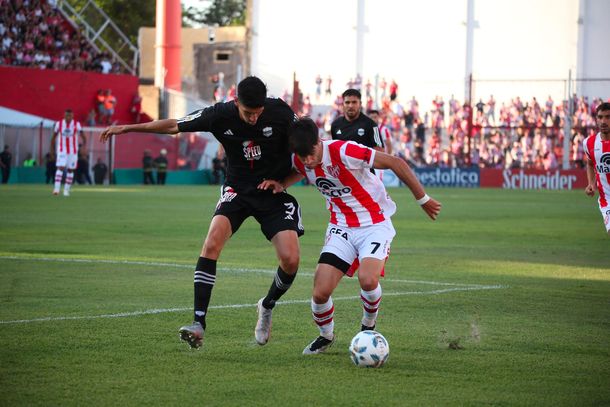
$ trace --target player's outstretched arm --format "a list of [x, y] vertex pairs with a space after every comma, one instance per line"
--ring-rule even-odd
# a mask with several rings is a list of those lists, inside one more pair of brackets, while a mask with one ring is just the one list
[[381, 152], [376, 152], [373, 165], [374, 168], [383, 169], [391, 169], [398, 177], [398, 178], [408, 186], [418, 203], [426, 213], [432, 220], [435, 220], [439, 214], [441, 209], [441, 203], [430, 197], [426, 193], [424, 188], [419, 181], [414, 173], [404, 160], [398, 157], [389, 155]]
[[161, 134], [175, 134], [179, 132], [176, 119], [163, 119], [144, 123], [115, 126], [110, 126], [103, 131], [100, 136], [100, 142], [107, 142], [113, 135], [117, 135], [132, 132], [154, 133]]

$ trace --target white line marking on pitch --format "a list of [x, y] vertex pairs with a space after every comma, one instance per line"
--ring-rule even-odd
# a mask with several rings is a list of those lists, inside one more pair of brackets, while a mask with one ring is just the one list
[[[415, 280], [391, 279], [383, 279], [387, 282], [415, 284], [421, 284], [454, 287], [428, 291], [383, 292], [383, 296], [430, 295], [438, 295], [453, 292], [504, 289], [510, 287], [505, 285], [490, 285], [455, 283]], [[140, 311], [84, 316], [72, 316], [46, 317], [29, 319], [0, 321], [0, 325], [5, 324], [18, 324], [53, 321], [84, 320], [107, 318], [115, 318], [139, 316], [166, 313], [191, 311], [192, 307], [187, 308], [177, 308], [155, 309]], [[0, 256], [0, 259], [10, 260], [41, 261], [74, 262], [73, 263], [138, 265], [184, 268], [192, 269], [192, 266], [174, 263], [149, 262], [139, 261], [119, 260], [54, 258], [42, 257], [41, 258], [12, 256]], [[252, 272], [270, 274], [276, 274], [273, 270], [236, 268], [218, 268], [223, 271], [239, 273]], [[209, 309], [232, 309], [254, 307], [258, 304], [252, 304], [211, 305]], [[310, 299], [304, 300], [291, 300], [279, 301], [277, 305], [309, 304]], [[346, 296], [333, 298], [336, 301], [360, 299], [360, 296]], [[307, 273], [299, 272], [300, 275], [313, 276], [313, 273]]]
[[[166, 313], [192, 311], [191, 307], [178, 308], [156, 309], [141, 311], [127, 312], [112, 314], [108, 314], [84, 316], [74, 316], [52, 317], [4, 321], [0, 321], [0, 324], [21, 324], [37, 322], [98, 319], [107, 318], [116, 318], [138, 316]], [[508, 288], [508, 286], [500, 285], [487, 285], [489, 286], [477, 285], [479, 286], [450, 288], [428, 291], [385, 292], [384, 296], [428, 295], [437, 295], [451, 292], [501, 289]], [[256, 307], [256, 303], [250, 304], [241, 304], [213, 305], [208, 308], [212, 309], [225, 309], [252, 308]], [[310, 299], [304, 300], [294, 300], [278, 301], [276, 305], [306, 304], [310, 303]], [[361, 299], [360, 296], [346, 296], [333, 298], [334, 301]]]

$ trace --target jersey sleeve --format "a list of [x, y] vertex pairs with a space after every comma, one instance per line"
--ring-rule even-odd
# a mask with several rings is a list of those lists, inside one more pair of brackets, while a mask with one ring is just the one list
[[582, 146], [586, 156], [588, 160], [591, 160], [590, 153], [589, 155], [589, 150], [587, 144], [589, 137], [586, 137], [583, 141]]
[[372, 168], [376, 151], [373, 149], [352, 141], [345, 142], [346, 143], [343, 155], [343, 160], [347, 168], [353, 169]]
[[54, 128], [53, 132], [54, 130], [54, 133], [57, 133], [59, 131], [60, 121], [56, 121], [58, 122], [55, 122]]
[[215, 106], [211, 106], [206, 108], [195, 111], [184, 117], [177, 119], [177, 123], [179, 132], [195, 132], [199, 131], [206, 132], [211, 132], [212, 122], [216, 115]]
[[380, 148], [384, 148], [384, 142], [379, 130], [379, 128], [377, 125], [373, 125], [370, 131], [371, 132], [372, 144], [370, 144]]
[[80, 122], [76, 122], [76, 131], [80, 133], [82, 131], [82, 127]]

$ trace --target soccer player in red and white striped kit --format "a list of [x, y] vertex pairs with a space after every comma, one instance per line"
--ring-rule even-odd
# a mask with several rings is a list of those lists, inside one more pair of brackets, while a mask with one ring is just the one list
[[69, 196], [74, 177], [74, 171], [77, 167], [79, 143], [79, 136], [84, 145], [85, 137], [80, 122], [74, 120], [72, 109], [66, 109], [64, 118], [55, 124], [53, 135], [51, 142], [51, 151], [56, 157], [56, 170], [53, 195], [58, 195], [60, 191], [64, 170], [66, 170], [66, 176], [64, 188], [64, 196]]
[[610, 102], [603, 102], [596, 109], [596, 121], [598, 126], [599, 132], [586, 138], [583, 142], [584, 151], [587, 158], [587, 172], [588, 184], [584, 192], [591, 197], [595, 196], [595, 190], [599, 192], [598, 205], [604, 221], [605, 227], [610, 236]]
[[428, 196], [413, 172], [402, 159], [351, 141], [339, 140], [319, 140], [316, 124], [310, 118], [301, 118], [290, 127], [289, 141], [293, 155], [293, 171], [283, 181], [265, 180], [259, 185], [259, 189], [272, 189], [274, 193], [279, 193], [305, 177], [326, 197], [330, 218], [325, 240], [315, 273], [311, 306], [313, 318], [321, 334], [304, 349], [303, 354], [317, 354], [326, 351], [334, 342], [334, 306], [331, 295], [344, 275], [350, 276], [357, 266], [363, 310], [360, 330], [371, 330], [375, 328], [382, 291], [379, 283], [395, 232], [390, 217], [396, 212], [396, 205], [389, 196], [382, 182], [370, 169], [391, 169], [410, 189], [417, 202], [431, 219], [435, 220], [440, 212], [441, 204]]

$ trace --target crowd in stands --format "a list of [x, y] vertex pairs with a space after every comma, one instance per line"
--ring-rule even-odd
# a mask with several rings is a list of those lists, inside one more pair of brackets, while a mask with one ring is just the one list
[[[566, 112], [571, 111], [570, 157], [569, 161], [572, 168], [584, 168], [584, 152], [582, 146], [583, 139], [596, 131], [594, 110], [603, 101], [600, 97], [592, 100], [574, 95], [571, 99], [574, 106], [569, 106], [567, 101], [555, 102], [550, 95], [543, 103], [534, 98], [525, 102], [519, 97], [498, 103], [492, 94], [485, 102], [481, 99], [474, 101], [471, 108], [452, 96], [446, 103], [441, 96], [434, 97], [427, 110], [420, 107], [419, 101], [414, 97], [403, 103], [398, 92], [399, 87], [395, 81], [387, 82], [382, 79], [378, 93], [381, 97], [380, 106], [373, 106], [373, 96], [370, 81], [364, 83], [358, 78], [347, 85], [361, 90], [363, 108], [365, 112], [375, 107], [380, 113], [382, 124], [390, 130], [392, 137], [392, 151], [415, 167], [461, 167], [474, 165], [483, 168], [527, 168], [551, 170], [562, 168], [563, 159]], [[315, 119], [322, 132], [328, 136], [331, 122], [342, 113], [342, 96], [337, 96], [328, 112], [315, 114]], [[304, 96], [299, 114], [311, 115], [312, 109], [308, 96]], [[321, 83], [319, 75], [316, 79], [316, 99], [319, 95]], [[472, 120], [468, 119], [472, 108]]]
[[63, 16], [56, 6], [56, 2], [49, 0], [0, 0], [0, 65], [5, 65], [46, 69], [91, 71], [103, 73], [124, 73], [119, 63], [113, 60], [107, 52], [98, 51], [78, 29], [73, 27]]

